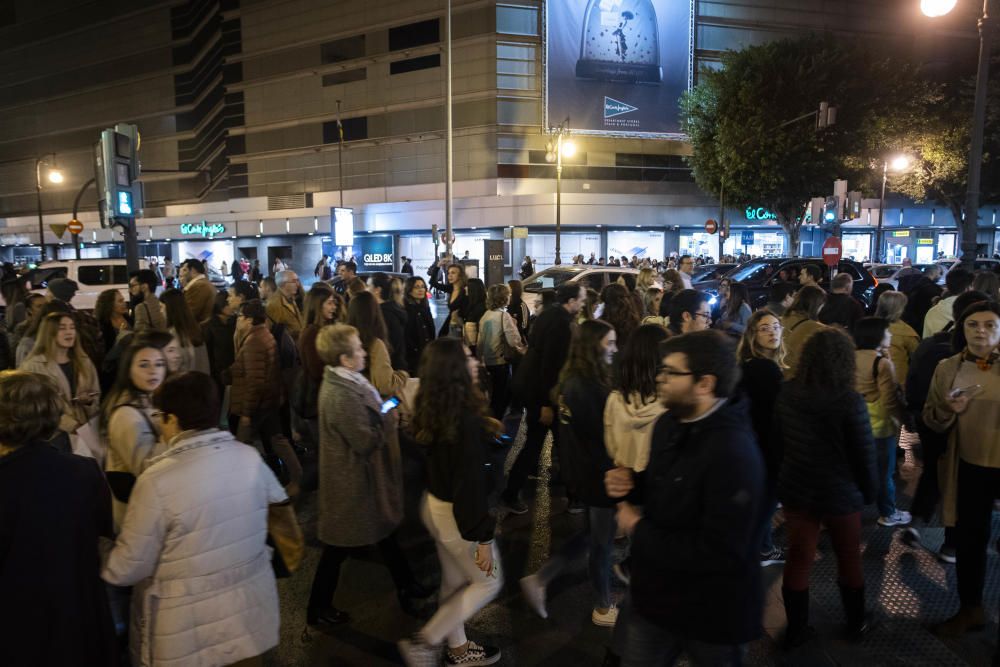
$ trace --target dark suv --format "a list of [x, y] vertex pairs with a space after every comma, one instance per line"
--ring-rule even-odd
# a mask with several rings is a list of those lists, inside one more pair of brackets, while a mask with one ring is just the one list
[[[725, 275], [726, 279], [744, 284], [749, 290], [751, 307], [756, 309], [766, 305], [771, 286], [782, 280], [798, 284], [800, 271], [804, 265], [816, 265], [820, 270], [822, 278], [819, 284], [825, 289], [829, 288], [830, 268], [826, 266], [821, 258], [807, 258], [764, 258], [750, 261], [731, 270]], [[841, 260], [838, 267], [838, 273], [845, 272], [852, 276], [854, 283], [852, 294], [867, 307], [871, 304], [876, 282], [869, 272], [861, 263], [850, 260]], [[714, 292], [717, 286], [712, 288], [698, 286], [694, 288]]]

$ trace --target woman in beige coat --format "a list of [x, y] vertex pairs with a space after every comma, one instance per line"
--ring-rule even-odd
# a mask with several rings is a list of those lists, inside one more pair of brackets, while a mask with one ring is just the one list
[[57, 384], [63, 404], [63, 410], [59, 425], [60, 431], [68, 436], [68, 441], [60, 436], [60, 446], [70, 448], [75, 453], [92, 457], [103, 463], [104, 453], [99, 441], [95, 423], [91, 423], [98, 414], [101, 396], [96, 369], [83, 350], [77, 330], [75, 317], [68, 313], [52, 313], [42, 319], [34, 347], [28, 357], [21, 365], [20, 369], [49, 377]]

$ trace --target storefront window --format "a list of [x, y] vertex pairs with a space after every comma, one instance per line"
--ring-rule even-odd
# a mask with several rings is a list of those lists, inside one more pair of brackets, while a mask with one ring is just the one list
[[871, 255], [872, 237], [872, 233], [844, 233], [842, 236], [842, 256], [846, 258], [858, 261], [869, 261]]
[[[733, 229], [730, 237], [724, 242], [723, 253], [732, 256], [738, 256], [746, 254], [756, 257], [777, 257], [786, 255], [785, 242], [785, 234], [780, 232], [753, 230], [753, 242], [745, 246], [742, 243], [742, 230]], [[696, 256], [705, 255], [716, 261], [718, 257], [718, 234], [709, 234], [702, 232], [682, 233], [680, 237], [680, 254], [688, 254]]]
[[662, 259], [664, 250], [664, 233], [658, 232], [608, 231], [608, 256], [620, 257], [624, 256], [630, 259], [635, 256], [641, 259], [649, 258], [658, 260]]
[[956, 233], [939, 233], [937, 243], [937, 253], [946, 257], [952, 257], [956, 255]]
[[[589, 259], [591, 252], [597, 257], [601, 257], [601, 238], [599, 234], [561, 233], [561, 240], [560, 257], [563, 264], [571, 264], [573, 256], [582, 254], [585, 260]], [[530, 233], [526, 241], [526, 254], [534, 260], [536, 272], [554, 264], [555, 248], [555, 234], [538, 234]]]

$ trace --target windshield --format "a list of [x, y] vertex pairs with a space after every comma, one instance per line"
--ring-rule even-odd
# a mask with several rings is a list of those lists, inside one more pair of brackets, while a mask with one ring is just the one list
[[536, 292], [541, 290], [554, 288], [572, 279], [581, 273], [587, 267], [550, 267], [529, 277], [523, 281], [523, 290], [530, 292]]
[[878, 266], [871, 269], [872, 274], [877, 278], [881, 279], [885, 278], [889, 278], [895, 274], [901, 267], [898, 265], [885, 265], [883, 266]]
[[738, 267], [726, 274], [726, 277], [732, 281], [737, 281], [742, 282], [750, 280], [764, 280], [774, 273], [775, 268], [775, 264], [768, 262], [752, 262], [745, 265]]

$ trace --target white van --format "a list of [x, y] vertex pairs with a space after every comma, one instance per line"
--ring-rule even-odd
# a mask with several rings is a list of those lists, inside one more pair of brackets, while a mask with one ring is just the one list
[[[118, 289], [125, 299], [129, 301], [128, 284], [128, 272], [125, 258], [95, 258], [91, 259], [46, 261], [29, 271], [26, 276], [29, 290], [33, 292], [44, 292], [49, 281], [59, 278], [68, 278], [77, 282], [78, 290], [71, 303], [76, 308], [82, 310], [91, 310], [95, 307], [97, 299], [101, 292], [110, 289]], [[139, 259], [139, 269], [149, 268], [146, 259]]]

